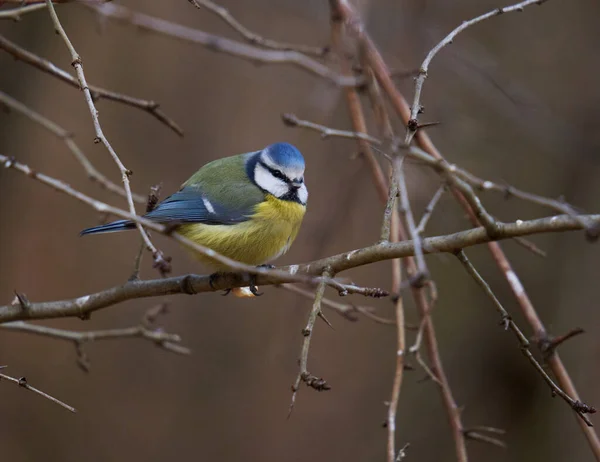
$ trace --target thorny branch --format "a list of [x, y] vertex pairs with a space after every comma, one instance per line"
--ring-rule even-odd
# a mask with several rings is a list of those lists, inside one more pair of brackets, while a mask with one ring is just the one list
[[495, 9], [477, 17], [463, 22], [434, 47], [428, 54], [419, 69], [419, 73], [415, 81], [415, 93], [410, 113], [410, 118], [407, 123], [407, 132], [404, 142], [408, 146], [416, 133], [419, 125], [418, 116], [423, 109], [420, 103], [423, 85], [428, 75], [429, 66], [431, 62], [441, 49], [448, 45], [452, 44], [455, 37], [464, 30], [476, 24], [496, 16], [512, 12], [521, 12], [526, 7], [532, 5], [540, 5], [548, 0], [526, 0], [510, 6]]
[[[77, 412], [75, 408], [44, 392], [30, 385], [25, 377], [16, 378], [0, 373], [0, 382], [2, 379], [10, 381], [25, 389], [33, 392], [49, 400], [70, 411], [74, 413]], [[0, 366], [1, 370], [7, 366]]]
[[506, 330], [510, 329], [514, 333], [520, 344], [522, 352], [542, 377], [551, 389], [553, 396], [558, 395], [581, 417], [588, 426], [593, 427], [591, 421], [587, 418], [586, 413], [595, 413], [597, 409], [573, 398], [563, 391], [548, 375], [542, 366], [534, 357], [530, 350], [530, 342], [516, 324], [493, 292], [489, 285], [478, 272], [467, 257], [464, 251], [460, 250], [455, 254], [468, 273], [484, 291], [494, 304], [502, 319], [502, 324]]

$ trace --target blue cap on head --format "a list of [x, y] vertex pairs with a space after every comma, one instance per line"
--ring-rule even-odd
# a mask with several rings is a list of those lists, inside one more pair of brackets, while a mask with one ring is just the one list
[[270, 145], [265, 148], [264, 152], [271, 158], [273, 162], [285, 168], [296, 169], [300, 168], [300, 169], [304, 170], [305, 163], [302, 155], [296, 147], [288, 143], [281, 142]]

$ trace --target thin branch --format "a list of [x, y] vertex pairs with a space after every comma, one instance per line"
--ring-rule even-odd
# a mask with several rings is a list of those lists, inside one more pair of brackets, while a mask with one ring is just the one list
[[436, 206], [441, 198], [446, 189], [445, 185], [441, 185], [438, 189], [426, 207], [419, 223], [416, 229], [417, 234], [423, 234]]
[[421, 237], [416, 227], [408, 194], [404, 172], [403, 157], [396, 155], [393, 161], [394, 169], [398, 184], [401, 208], [400, 210], [408, 229], [408, 237], [413, 240], [415, 247], [415, 261], [418, 272], [409, 283], [419, 286], [424, 284], [429, 278], [429, 273], [425, 261], [421, 241]]
[[329, 137], [337, 137], [350, 139], [367, 141], [378, 145], [382, 142], [378, 139], [365, 133], [340, 130], [335, 129], [308, 121], [299, 119], [295, 114], [287, 113], [281, 115], [284, 124], [290, 127], [298, 127], [310, 129], [319, 132], [324, 140]]
[[[327, 307], [332, 309], [341, 316], [346, 319], [353, 322], [358, 321], [357, 313], [375, 322], [386, 325], [393, 325], [397, 324], [394, 320], [381, 317], [374, 314], [375, 308], [368, 306], [362, 306], [351, 304], [340, 303], [330, 299], [323, 297], [321, 301], [323, 307]], [[300, 295], [306, 298], [314, 299], [315, 295], [313, 291], [304, 290], [290, 283], [287, 283], [277, 286], [286, 290]]]
[[504, 430], [492, 427], [480, 426], [469, 428], [464, 430], [465, 437], [472, 440], [478, 441], [496, 446], [505, 449], [507, 446], [505, 442], [497, 438], [493, 437], [488, 434], [504, 435], [506, 433]]
[[[9, 108], [15, 110], [37, 123], [63, 141], [75, 158], [81, 165], [90, 179], [109, 191], [126, 198], [125, 190], [120, 186], [112, 182], [96, 169], [73, 139], [73, 135], [63, 128], [5, 93], [0, 90], [0, 104], [4, 104]], [[138, 194], [132, 193], [133, 199], [138, 202], [145, 202], [145, 198]]]
[[134, 11], [113, 3], [107, 3], [102, 5], [90, 7], [100, 14], [106, 17], [126, 22], [143, 29], [206, 47], [212, 51], [218, 52], [260, 63], [273, 64], [291, 64], [332, 82], [341, 87], [354, 87], [362, 83], [360, 78], [341, 76], [323, 64], [297, 51], [291, 51], [269, 50], [249, 45], [205, 32], [198, 29], [191, 28], [155, 17]]
[[462, 249], [456, 255], [465, 268], [468, 273], [484, 291], [487, 296], [491, 299], [500, 315], [505, 329], [510, 329], [515, 335], [521, 346], [521, 351], [534, 367], [551, 389], [553, 396], [558, 395], [581, 417], [588, 426], [593, 426], [591, 422], [585, 414], [588, 413], [595, 413], [596, 409], [578, 400], [571, 397], [558, 386], [554, 382], [546, 372], [542, 366], [534, 357], [530, 350], [530, 343], [527, 338], [514, 322], [511, 317], [495, 295], [489, 285], [478, 272], [469, 260]]
[[[561, 213], [572, 215], [575, 220], [578, 214], [574, 207], [562, 200], [557, 200], [526, 192], [509, 185], [501, 185], [492, 181], [482, 179], [463, 169], [440, 158], [436, 158], [428, 152], [415, 146], [408, 148], [404, 147], [406, 155], [425, 164], [440, 173], [456, 177], [474, 190], [481, 191], [493, 191], [501, 193], [508, 198], [513, 197], [552, 209]], [[321, 133], [324, 138], [335, 137], [366, 140], [377, 146], [382, 145], [382, 141], [365, 133], [340, 130], [297, 118], [294, 114], [286, 114], [284, 121], [288, 126], [309, 129]], [[494, 221], [493, 216], [490, 221]]]
[[[148, 113], [167, 126], [179, 135], [183, 137], [184, 132], [179, 126], [160, 109], [160, 104], [154, 101], [145, 100], [107, 90], [97, 86], [89, 85], [88, 86], [93, 102], [104, 99], [120, 103], [143, 110]], [[22, 48], [0, 35], [0, 48], [14, 57], [42, 71], [51, 75], [76, 88], [81, 88], [78, 80], [65, 71], [56, 66], [52, 63]]]
[[387, 425], [388, 436], [387, 445], [387, 462], [394, 462], [397, 460], [396, 456], [395, 443], [396, 417], [404, 371], [406, 346], [405, 335], [405, 326], [403, 301], [402, 297], [398, 297], [395, 306], [396, 310], [397, 344], [394, 379], [393, 380], [391, 398], [388, 406]]
[[138, 338], [147, 340], [166, 350], [180, 354], [187, 355], [192, 352], [187, 348], [176, 344], [182, 342], [179, 335], [165, 332], [161, 329], [152, 329], [142, 324], [130, 327], [91, 331], [73, 331], [32, 324], [21, 321], [0, 324], [0, 329], [8, 330], [17, 332], [34, 334], [72, 342], [80, 346], [85, 343], [111, 339]]
[[423, 84], [428, 75], [429, 66], [431, 62], [441, 49], [452, 43], [455, 37], [464, 30], [474, 25], [491, 18], [505, 13], [516, 12], [521, 12], [526, 7], [532, 5], [541, 5], [548, 0], [526, 0], [503, 8], [497, 8], [484, 14], [470, 20], [464, 21], [450, 33], [432, 49], [430, 51], [421, 65], [419, 69], [419, 73], [415, 81], [415, 93], [411, 110], [410, 117], [407, 124], [407, 131], [405, 140], [405, 144], [409, 145], [418, 128], [418, 116], [422, 109], [420, 102]]
[[[299, 371], [292, 389], [292, 396], [288, 414], [288, 419], [292, 413], [300, 383], [303, 382], [308, 386], [318, 391], [325, 391], [331, 388], [324, 379], [313, 375], [307, 370], [308, 356], [311, 340], [317, 317], [321, 311], [321, 306], [322, 300], [326, 286], [322, 281], [317, 288], [313, 305], [308, 318], [306, 326], [302, 331], [303, 341], [299, 363]], [[332, 273], [326, 270], [322, 275], [324, 279], [330, 277]]]
[[[0, 373], [0, 380], [2, 379], [10, 381], [25, 389], [33, 392], [49, 400], [70, 411], [74, 413], [77, 412], [75, 408], [44, 392], [30, 385], [25, 377], [16, 378]], [[1, 366], [0, 369], [7, 367], [5, 366]]]
[[23, 6], [22, 7], [5, 10], [0, 11], [0, 20], [9, 19], [14, 21], [18, 21], [22, 20], [21, 15], [36, 11], [44, 8], [47, 6], [43, 3], [35, 4]]
[[[95, 106], [90, 89], [89, 89], [83, 69], [82, 61], [63, 28], [57, 15], [51, 0], [45, 0], [56, 32], [60, 35], [69, 51], [72, 59], [72, 65], [75, 69], [79, 85], [83, 92], [91, 115], [96, 137], [95, 142], [101, 142], [105, 147], [120, 171], [128, 205], [129, 211], [132, 215], [136, 215], [136, 210], [132, 195], [129, 178], [132, 172], [126, 168], [104, 134], [99, 121], [98, 112]], [[135, 224], [148, 250], [152, 253], [155, 263], [155, 265], [163, 275], [170, 270], [170, 259], [164, 256], [162, 252], [155, 247], [147, 233], [140, 223]]]
[[284, 43], [265, 38], [251, 31], [242, 24], [225, 8], [209, 0], [187, 0], [198, 9], [204, 8], [218, 16], [232, 28], [253, 45], [258, 45], [267, 48], [284, 51], [296, 51], [300, 53], [322, 57], [328, 53], [328, 47], [316, 47], [305, 45]]
[[516, 243], [534, 254], [540, 257], [545, 258], [547, 255], [545, 251], [541, 249], [532, 242], [524, 238], [518, 237], [516, 237], [512, 239]]

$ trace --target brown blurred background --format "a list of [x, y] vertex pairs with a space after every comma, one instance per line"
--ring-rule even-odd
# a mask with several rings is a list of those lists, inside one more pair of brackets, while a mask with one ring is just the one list
[[[86, 346], [93, 367], [88, 375], [78, 369], [72, 344], [0, 330], [0, 365], [79, 409], [76, 415], [4, 381], [0, 385], [0, 443], [2, 458], [13, 461], [147, 460], [344, 461], [384, 460], [386, 431], [382, 428], [395, 360], [395, 330], [363, 319], [354, 324], [330, 313], [335, 331], [317, 323], [309, 360], [309, 371], [326, 378], [333, 390], [320, 394], [302, 387], [292, 419], [286, 420], [303, 327], [311, 301], [280, 290], [266, 287], [263, 298], [247, 301], [214, 294], [170, 297], [171, 312], [159, 321], [167, 330], [181, 334], [194, 355], [177, 357], [140, 340], [107, 341]], [[298, 241], [280, 263], [302, 262], [367, 245], [378, 238], [382, 207], [351, 140], [320, 140], [317, 134], [283, 127], [279, 115], [284, 112], [339, 128], [351, 127], [341, 91], [329, 83], [290, 66], [254, 64], [97, 17], [81, 5], [62, 5], [57, 10], [83, 61], [89, 82], [120, 92], [157, 101], [186, 130], [181, 139], [142, 111], [106, 101], [97, 103], [104, 132], [133, 173], [132, 185], [140, 194], [162, 181], [167, 195], [205, 162], [283, 140], [296, 144], [306, 156], [310, 206]], [[443, 122], [430, 133], [446, 157], [480, 176], [552, 197], [562, 196], [588, 212], [598, 211], [598, 132], [600, 5], [592, 0], [553, 2], [491, 20], [465, 32], [433, 62], [424, 92], [425, 119]], [[502, 461], [592, 461], [592, 456], [569, 408], [551, 393], [521, 354], [514, 338], [500, 329], [494, 308], [451, 256], [427, 257], [441, 297], [434, 316], [448, 377], [458, 403], [464, 406], [464, 425], [489, 425], [506, 429], [507, 451], [470, 441], [471, 460]], [[71, 298], [122, 283], [130, 275], [139, 239], [135, 233], [78, 238], [80, 229], [96, 224], [100, 217], [87, 207], [13, 171], [0, 170], [0, 300], [9, 303], [16, 288], [34, 301]], [[502, 243], [549, 330], [557, 335], [579, 325], [588, 332], [560, 348], [562, 356], [584, 400], [600, 407], [598, 244], [587, 244], [581, 232], [537, 237], [533, 240], [549, 253], [543, 260], [511, 242]], [[429, 49], [461, 21], [503, 4], [495, 0], [357, 1], [367, 27], [393, 69], [416, 69]], [[118, 182], [118, 172], [103, 147], [92, 143], [93, 129], [82, 93], [2, 53], [0, 57], [0, 88], [76, 134], [76, 140], [98, 168]], [[418, 370], [406, 374], [399, 407], [398, 444], [411, 443], [406, 461], [453, 461], [452, 439], [436, 386]], [[61, 142], [19, 114], [0, 111], [0, 151], [99, 198], [124, 207], [124, 201], [92, 185]], [[329, 18], [327, 1], [228, 1], [222, 2], [244, 25], [270, 38], [319, 46], [329, 43]], [[0, 33], [70, 71], [68, 54], [44, 10], [25, 16], [21, 23], [1, 22]], [[131, 0], [124, 5], [173, 21], [237, 39], [237, 35], [208, 12], [195, 10], [188, 2], [147, 2]], [[85, 330], [133, 325], [158, 299], [130, 301], [93, 314], [91, 321], [59, 320], [43, 324]], [[467, 251], [512, 314], [529, 335], [502, 276], [483, 247]], [[491, 195], [483, 197], [491, 212], [505, 221], [550, 214], [536, 206]], [[432, 219], [429, 236], [468, 228], [463, 212], [446, 196]], [[432, 173], [413, 163], [408, 173], [416, 213], [420, 214], [439, 183]], [[363, 285], [390, 287], [390, 263], [382, 263], [347, 273]], [[203, 270], [169, 239], [155, 237], [160, 247], [173, 257], [174, 275]], [[383, 315], [392, 316], [390, 300], [369, 301]], [[143, 278], [157, 277], [147, 257], [143, 264]], [[412, 98], [412, 80], [400, 81], [401, 89]], [[418, 319], [410, 301], [406, 303], [409, 321]]]

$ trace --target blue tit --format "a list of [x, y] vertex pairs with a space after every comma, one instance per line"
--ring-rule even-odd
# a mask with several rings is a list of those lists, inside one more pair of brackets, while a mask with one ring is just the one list
[[[276, 259], [287, 251], [296, 237], [305, 213], [308, 194], [304, 179], [305, 161], [297, 147], [287, 143], [275, 143], [259, 151], [242, 154], [216, 160], [205, 165], [183, 184], [180, 190], [157, 205], [145, 218], [173, 227], [178, 232], [189, 239], [234, 260], [251, 265], [261, 265]], [[86, 229], [80, 235], [120, 231], [135, 228], [135, 224], [127, 219]], [[203, 255], [197, 255], [200, 260], [217, 270], [226, 269], [215, 261]]]

